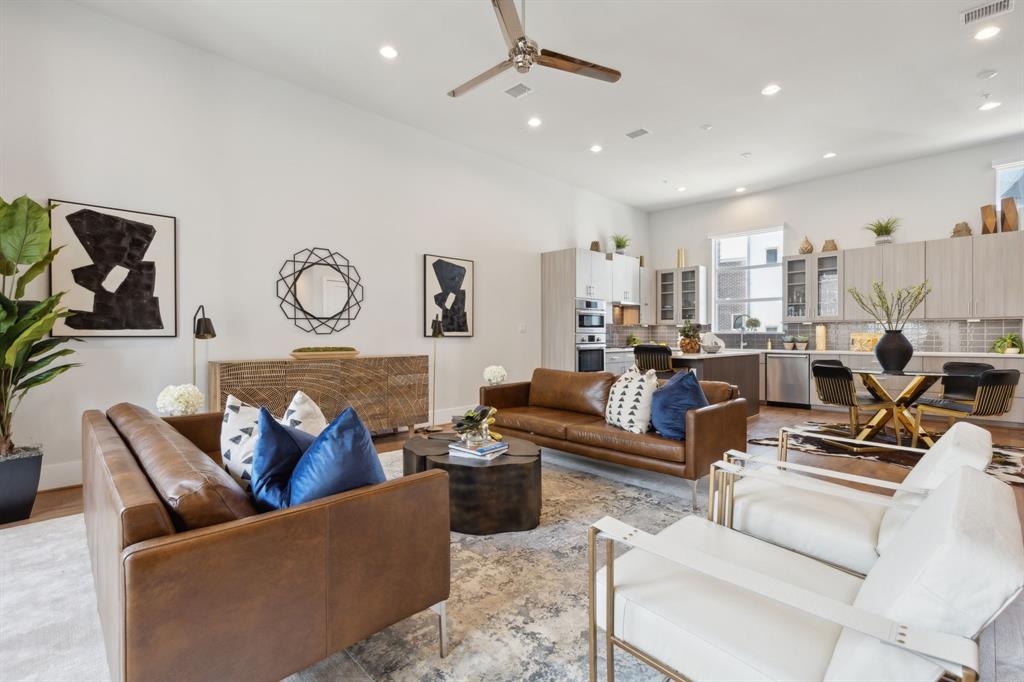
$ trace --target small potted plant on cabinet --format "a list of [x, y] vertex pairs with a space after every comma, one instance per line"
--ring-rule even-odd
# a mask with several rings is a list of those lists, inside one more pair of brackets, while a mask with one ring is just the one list
[[992, 348], [993, 352], [1005, 354], [1020, 354], [1024, 349], [1024, 342], [1019, 334], [1011, 333], [998, 338], [994, 343]]
[[806, 350], [808, 346], [809, 341], [809, 337], [800, 335], [798, 335], [793, 337], [796, 350]]
[[613, 234], [611, 238], [614, 245], [615, 253], [621, 255], [625, 254], [625, 250], [630, 244], [631, 240], [627, 235], [621, 234]]
[[785, 350], [794, 350], [796, 346], [796, 337], [791, 335], [787, 335], [783, 337], [783, 346]]
[[875, 245], [891, 244], [893, 240], [893, 236], [900, 223], [900, 218], [890, 217], [890, 218], [875, 220], [864, 227], [875, 235]]
[[69, 313], [61, 305], [62, 291], [38, 301], [24, 299], [26, 285], [45, 271], [61, 248], [49, 250], [51, 234], [49, 210], [24, 195], [10, 204], [0, 198], [0, 524], [22, 520], [29, 517], [36, 495], [41, 469], [42, 449], [38, 446], [14, 446], [12, 430], [13, 416], [27, 392], [52, 380], [77, 364], [54, 364], [56, 360], [75, 352], [69, 348], [59, 349], [60, 345], [73, 339], [66, 337], [46, 338], [56, 321]]

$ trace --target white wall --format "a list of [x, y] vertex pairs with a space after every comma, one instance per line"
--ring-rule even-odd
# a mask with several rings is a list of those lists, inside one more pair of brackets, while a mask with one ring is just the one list
[[[201, 359], [284, 357], [293, 347], [318, 343], [353, 345], [370, 354], [429, 353], [431, 341], [422, 337], [422, 257], [425, 252], [476, 260], [476, 337], [444, 340], [440, 343], [438, 403], [441, 409], [475, 404], [482, 368], [492, 362], [505, 365], [512, 380], [526, 378], [540, 360], [540, 252], [606, 240], [613, 231], [633, 234], [635, 253], [647, 253], [647, 214], [135, 28], [73, 4], [5, 2], [0, 7], [0, 195], [9, 198], [25, 193], [42, 202], [51, 197], [177, 216], [178, 225], [180, 337], [160, 340], [90, 340], [78, 350], [82, 367], [28, 396], [16, 418], [17, 443], [42, 442], [46, 451], [43, 488], [79, 481], [80, 414], [127, 400], [151, 407], [161, 387], [191, 379], [191, 315], [201, 302], [215, 322], [219, 337], [200, 346]], [[359, 269], [367, 290], [362, 312], [349, 329], [327, 338], [301, 333], [278, 310], [274, 284], [280, 266], [294, 251], [313, 246], [329, 247], [347, 256]]]
[[841, 249], [872, 245], [874, 236], [862, 227], [873, 219], [897, 215], [903, 221], [895, 240], [909, 242], [947, 237], [957, 222], [968, 221], [977, 234], [980, 230], [980, 206], [995, 202], [995, 177], [992, 162], [1024, 159], [1024, 135], [999, 142], [741, 196], [652, 213], [650, 217], [652, 261], [656, 268], [674, 267], [676, 248], [686, 248], [687, 263], [710, 265], [710, 235], [785, 224], [785, 254], [795, 254], [805, 234], [819, 251], [825, 239], [835, 239]]

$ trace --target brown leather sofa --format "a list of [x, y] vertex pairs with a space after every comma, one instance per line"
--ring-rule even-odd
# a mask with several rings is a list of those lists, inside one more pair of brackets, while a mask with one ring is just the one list
[[533, 372], [532, 381], [481, 387], [479, 403], [497, 408], [494, 429], [503, 435], [523, 437], [539, 445], [570, 453], [676, 476], [695, 481], [708, 474], [711, 464], [720, 459], [725, 451], [732, 448], [746, 450], [747, 407], [736, 386], [722, 382], [700, 381], [710, 406], [686, 412], [686, 437], [684, 441], [666, 439], [653, 432], [634, 434], [605, 423], [605, 408], [611, 387], [617, 376], [603, 372], [575, 372], [538, 368]]
[[445, 645], [444, 604], [450, 590], [448, 475], [434, 470], [339, 494], [292, 508], [257, 515], [243, 490], [222, 470], [219, 449], [220, 413], [163, 420], [139, 407], [121, 403], [107, 412], [89, 411], [83, 414], [83, 467], [85, 518], [100, 617], [112, 679], [157, 682], [168, 680], [280, 680], [411, 615], [432, 607], [438, 611], [443, 656]]

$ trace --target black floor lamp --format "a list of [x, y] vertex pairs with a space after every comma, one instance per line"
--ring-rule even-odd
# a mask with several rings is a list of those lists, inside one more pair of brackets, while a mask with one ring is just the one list
[[204, 305], [200, 305], [195, 314], [193, 320], [193, 342], [192, 365], [192, 384], [196, 385], [197, 364], [196, 353], [196, 339], [208, 340], [216, 337], [216, 333], [211, 319], [206, 316]]
[[432, 434], [443, 430], [436, 425], [436, 379], [437, 357], [436, 353], [437, 347], [437, 339], [444, 337], [443, 325], [437, 314], [431, 324], [431, 335], [433, 343], [431, 369], [432, 373], [431, 386], [432, 390], [431, 409], [431, 425], [424, 430]]

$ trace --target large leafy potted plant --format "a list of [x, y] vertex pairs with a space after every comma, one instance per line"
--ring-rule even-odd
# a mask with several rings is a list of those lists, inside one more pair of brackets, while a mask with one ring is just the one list
[[866, 296], [855, 288], [848, 289], [851, 296], [859, 306], [884, 328], [884, 335], [876, 344], [874, 348], [875, 355], [883, 369], [887, 372], [899, 373], [906, 367], [913, 355], [913, 347], [903, 334], [903, 329], [911, 314], [925, 299], [931, 290], [926, 281], [918, 285], [887, 292], [881, 282], [874, 282], [871, 292]]
[[41, 468], [42, 450], [37, 446], [15, 447], [12, 434], [13, 417], [28, 391], [44, 384], [77, 365], [73, 363], [55, 364], [57, 360], [74, 352], [71, 348], [58, 348], [70, 338], [46, 338], [56, 321], [69, 313], [61, 305], [62, 291], [40, 301], [24, 300], [26, 286], [47, 269], [60, 249], [50, 250], [50, 211], [24, 195], [9, 204], [0, 197], [0, 524], [28, 518], [35, 500]]

